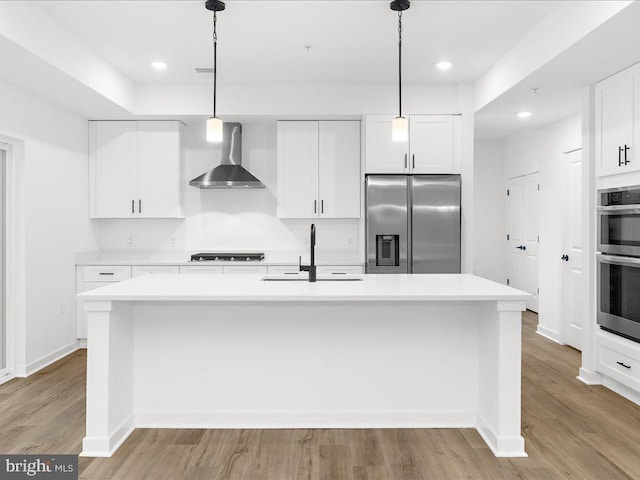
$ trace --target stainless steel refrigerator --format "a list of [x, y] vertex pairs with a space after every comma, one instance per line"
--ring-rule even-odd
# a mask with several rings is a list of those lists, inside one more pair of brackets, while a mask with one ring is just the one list
[[366, 196], [366, 273], [461, 273], [461, 210], [460, 206], [461, 190], [459, 175], [367, 175], [365, 180]]

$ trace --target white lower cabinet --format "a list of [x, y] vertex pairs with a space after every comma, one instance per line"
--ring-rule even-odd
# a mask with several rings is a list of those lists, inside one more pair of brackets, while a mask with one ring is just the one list
[[364, 273], [364, 267], [360, 265], [353, 265], [349, 266], [319, 266], [317, 270], [318, 274], [330, 275], [355, 274], [360, 274]]
[[223, 266], [201, 265], [190, 265], [188, 266], [179, 266], [179, 274], [194, 274], [192, 273], [201, 274], [223, 274]]
[[[80, 266], [76, 267], [76, 293], [82, 293], [126, 280], [131, 278], [131, 266], [120, 266]], [[76, 314], [77, 324], [76, 328], [77, 332], [77, 338], [81, 339], [85, 339], [87, 335], [86, 318], [86, 314], [83, 309], [83, 301], [77, 301], [77, 309]]]
[[611, 378], [640, 393], [640, 344], [631, 341], [606, 332], [598, 332], [596, 336], [597, 370], [601, 373]]
[[224, 266], [224, 274], [267, 274], [267, 267], [263, 265], [251, 266], [239, 265], [235, 266], [234, 264], [229, 266]]
[[298, 265], [274, 265], [272, 266], [268, 266], [268, 274], [298, 274], [302, 273], [300, 270]]
[[131, 266], [131, 277], [133, 278], [144, 275], [151, 274], [179, 274], [179, 266], [160, 266], [146, 265], [144, 266]]

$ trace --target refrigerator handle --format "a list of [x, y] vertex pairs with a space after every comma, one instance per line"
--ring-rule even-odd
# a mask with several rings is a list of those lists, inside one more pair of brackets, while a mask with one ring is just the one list
[[408, 155], [406, 152], [404, 155], [404, 168], [407, 169], [408, 165]]
[[412, 168], [415, 169], [415, 154], [412, 154]]
[[412, 193], [413, 185], [413, 177], [407, 176], [407, 183], [408, 181], [407, 190], [407, 216], [408, 214], [407, 223], [407, 273], [413, 273], [413, 197]]

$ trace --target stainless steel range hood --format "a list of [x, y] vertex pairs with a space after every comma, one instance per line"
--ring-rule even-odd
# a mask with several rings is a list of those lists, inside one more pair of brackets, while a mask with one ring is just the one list
[[205, 189], [211, 189], [218, 188], [222, 189], [243, 188], [266, 188], [263, 183], [244, 168], [241, 166], [242, 158], [242, 125], [239, 123], [230, 123], [224, 122], [223, 127], [222, 156], [220, 165], [190, 181], [189, 184], [195, 187]]

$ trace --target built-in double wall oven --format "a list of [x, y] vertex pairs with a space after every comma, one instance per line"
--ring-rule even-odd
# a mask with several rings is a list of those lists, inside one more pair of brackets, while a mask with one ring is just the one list
[[598, 295], [597, 302], [597, 320], [602, 329], [640, 342], [640, 186], [601, 190], [598, 193], [598, 241], [597, 270]]

